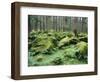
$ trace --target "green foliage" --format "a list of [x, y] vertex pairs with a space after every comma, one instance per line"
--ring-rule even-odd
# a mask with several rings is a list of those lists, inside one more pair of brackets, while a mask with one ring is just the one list
[[88, 37], [86, 33], [81, 33], [79, 34], [78, 35], [80, 41], [88, 42]]
[[72, 44], [76, 44], [78, 41], [79, 40], [75, 37], [70, 37], [70, 39], [67, 35], [66, 37], [60, 40], [58, 46], [61, 47]]
[[68, 37], [64, 37], [66, 38], [61, 39], [59, 42], [58, 46], [61, 47], [65, 45], [69, 44], [70, 38]]
[[42, 55], [38, 55], [40, 56], [37, 56], [36, 60], [39, 62], [41, 62], [43, 60], [43, 56]]
[[82, 42], [77, 43], [76, 46], [80, 52], [80, 54], [86, 54], [87, 52], [87, 50], [88, 46], [86, 42], [80, 41]]
[[74, 33], [70, 32], [69, 33], [68, 31], [67, 36], [71, 38], [72, 37], [74, 36]]
[[78, 38], [75, 37], [71, 37], [70, 40], [71, 41], [68, 43], [73, 44], [79, 43], [77, 42], [79, 41]]
[[65, 49], [64, 53], [64, 57], [66, 57], [75, 58], [76, 56], [75, 55], [76, 51], [75, 47], [70, 47], [66, 49]]
[[35, 66], [52, 65], [59, 65], [66, 64], [64, 65], [71, 64], [82, 64], [87, 63], [87, 54], [88, 48], [87, 39], [87, 35], [86, 33], [82, 33], [78, 34], [77, 38], [72, 32], [64, 32], [48, 31], [43, 31], [45, 32], [39, 31], [35, 31], [33, 30], [29, 33], [28, 38], [28, 66]]
[[33, 46], [32, 44], [32, 50], [34, 50], [36, 52], [42, 52], [48, 49], [53, 46], [52, 42], [48, 39], [44, 40], [46, 39], [37, 39], [34, 44]]
[[53, 65], [59, 65], [63, 64], [63, 62], [61, 58], [59, 57], [57, 57], [52, 61]]
[[79, 32], [78, 37], [82, 37], [87, 36], [87, 33], [80, 33]]
[[76, 54], [77, 58], [81, 60], [82, 59], [83, 59], [87, 60], [87, 56], [88, 44], [85, 42], [82, 41], [76, 44], [77, 51]]

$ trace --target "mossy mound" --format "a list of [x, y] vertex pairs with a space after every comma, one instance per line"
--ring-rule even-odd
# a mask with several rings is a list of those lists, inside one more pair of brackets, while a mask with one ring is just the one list
[[74, 37], [70, 37], [70, 38], [66, 36], [66, 37], [60, 40], [58, 46], [60, 47], [67, 46], [72, 44], [76, 44], [78, 42], [78, 38]]
[[82, 59], [87, 59], [88, 44], [85, 42], [82, 41], [76, 44], [77, 53], [76, 51], [76, 54], [77, 58], [81, 60]]

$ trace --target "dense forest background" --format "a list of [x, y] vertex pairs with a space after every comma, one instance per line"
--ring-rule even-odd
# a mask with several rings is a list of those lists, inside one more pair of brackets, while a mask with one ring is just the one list
[[50, 30], [59, 31], [71, 31], [75, 29], [80, 33], [81, 32], [87, 32], [88, 21], [87, 17], [76, 17], [62, 16], [52, 16], [38, 15], [28, 15], [28, 28], [29, 26], [28, 31], [30, 32], [34, 29], [36, 31], [46, 31]]

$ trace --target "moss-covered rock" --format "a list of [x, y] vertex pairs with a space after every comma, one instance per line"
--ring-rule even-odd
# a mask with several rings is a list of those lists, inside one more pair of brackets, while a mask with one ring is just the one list
[[41, 40], [37, 40], [36, 43], [35, 41], [32, 47], [32, 50], [36, 52], [42, 52], [52, 47], [53, 45], [52, 41], [49, 40], [51, 39], [45, 39], [47, 40], [43, 39], [39, 39]]
[[65, 45], [68, 45], [70, 40], [70, 38], [68, 37], [64, 37], [66, 38], [61, 39], [58, 44], [59, 47], [61, 47]]
[[88, 45], [86, 42], [80, 41], [82, 42], [77, 43], [76, 46], [77, 52], [76, 50], [76, 55], [78, 59], [86, 59], [87, 57]]
[[70, 37], [72, 38], [66, 37], [62, 39], [61, 39], [58, 45], [60, 47], [66, 46], [67, 45], [76, 44], [78, 41], [79, 40], [75, 37]]

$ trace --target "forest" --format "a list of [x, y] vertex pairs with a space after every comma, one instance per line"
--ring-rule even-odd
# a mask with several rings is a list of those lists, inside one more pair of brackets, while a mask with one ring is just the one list
[[83, 64], [87, 64], [88, 62], [88, 32], [88, 18], [86, 17], [81, 17], [63, 16], [55, 16], [37, 15], [28, 15], [28, 66], [41, 66], [58, 65], [62, 65]]

